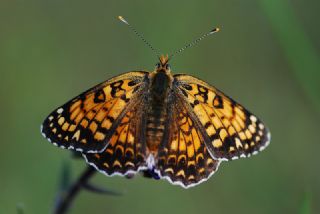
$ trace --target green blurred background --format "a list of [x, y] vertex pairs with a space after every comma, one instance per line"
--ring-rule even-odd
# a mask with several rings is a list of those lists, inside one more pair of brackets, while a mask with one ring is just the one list
[[52, 110], [86, 89], [117, 74], [136, 69], [152, 70], [157, 60], [153, 53], [122, 23], [115, 18], [122, 14], [162, 53], [171, 53], [193, 39], [217, 26], [221, 28], [220, 32], [206, 39], [196, 46], [173, 59], [171, 63], [173, 72], [195, 75], [220, 89], [241, 103], [261, 118], [270, 128], [272, 135], [271, 145], [262, 153], [252, 158], [223, 163], [216, 174], [203, 184], [187, 190], [171, 185], [166, 181], [157, 181], [138, 177], [130, 180], [119, 177], [109, 178], [97, 173], [92, 182], [107, 188], [123, 192], [123, 196], [117, 197], [97, 195], [89, 192], [81, 192], [70, 213], [150, 213], [154, 214], [173, 213], [320, 213], [319, 121], [320, 117], [320, 54], [319, 1], [280, 0], [216, 1], [209, 0], [203, 1], [129, 1], [29, 0], [1, 0], [0, 5], [0, 83], [1, 113], [0, 132], [1, 136], [0, 165], [0, 214], [17, 213], [20, 208], [27, 214], [50, 213], [59, 185], [63, 163], [69, 163], [73, 180], [77, 177], [85, 167], [84, 161], [71, 159], [69, 152], [53, 146], [42, 137], [39, 130], [43, 120]]

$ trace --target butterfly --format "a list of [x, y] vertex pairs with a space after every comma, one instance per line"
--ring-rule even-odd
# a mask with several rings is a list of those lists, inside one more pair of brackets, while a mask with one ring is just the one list
[[248, 157], [264, 149], [270, 143], [270, 133], [265, 125], [255, 116], [238, 103], [214, 87], [195, 77], [183, 74], [172, 75], [168, 56], [161, 55], [154, 71], [132, 71], [115, 77], [101, 83], [86, 91], [55, 110], [46, 118], [42, 125], [41, 132], [51, 143], [59, 147], [74, 150], [82, 153], [87, 162], [105, 175], [127, 175], [139, 172], [149, 172], [151, 177], [164, 178], [173, 184], [177, 184], [185, 188], [191, 187], [206, 180], [216, 172], [221, 162], [242, 157]]

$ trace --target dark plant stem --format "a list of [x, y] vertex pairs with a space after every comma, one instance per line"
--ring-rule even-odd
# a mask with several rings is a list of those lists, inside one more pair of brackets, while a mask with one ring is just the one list
[[89, 166], [88, 166], [76, 182], [69, 188], [67, 192], [63, 192], [60, 196], [58, 200], [59, 200], [57, 204], [53, 213], [56, 214], [65, 214], [68, 210], [72, 204], [74, 199], [83, 187], [87, 184], [89, 179], [96, 173], [96, 171], [93, 167]]

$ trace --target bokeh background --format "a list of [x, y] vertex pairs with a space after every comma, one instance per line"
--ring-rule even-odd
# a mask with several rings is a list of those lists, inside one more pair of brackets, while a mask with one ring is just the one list
[[154, 54], [122, 23], [115, 18], [123, 14], [161, 53], [170, 53], [218, 25], [222, 31], [204, 40], [196, 46], [177, 56], [171, 62], [173, 72], [195, 75], [220, 89], [241, 103], [261, 118], [270, 128], [272, 135], [271, 145], [263, 152], [252, 158], [223, 163], [217, 173], [206, 182], [187, 190], [171, 185], [166, 181], [156, 181], [139, 176], [130, 180], [119, 177], [108, 178], [98, 173], [92, 180], [97, 185], [124, 193], [119, 197], [99, 195], [83, 191], [76, 199], [71, 213], [150, 213], [154, 214], [173, 213], [320, 213], [320, 170], [319, 165], [320, 137], [320, 54], [319, 1], [280, 0], [216, 1], [154, 1], [137, 1], [31, 0], [1, 0], [0, 5], [0, 86], [1, 113], [0, 128], [1, 143], [0, 158], [0, 213], [49, 213], [53, 208], [55, 196], [61, 185], [61, 171], [67, 166], [72, 182], [85, 168], [84, 160], [72, 160], [69, 152], [53, 146], [42, 137], [39, 130], [43, 119], [54, 109], [88, 88], [115, 75], [132, 70], [140, 69], [153, 70], [157, 60]]

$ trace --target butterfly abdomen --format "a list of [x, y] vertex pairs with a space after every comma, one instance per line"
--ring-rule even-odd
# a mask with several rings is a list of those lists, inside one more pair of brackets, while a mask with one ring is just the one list
[[164, 134], [165, 124], [167, 116], [167, 97], [171, 82], [170, 80], [170, 76], [163, 71], [159, 70], [151, 77], [151, 81], [150, 90], [149, 106], [147, 114], [147, 122], [146, 137], [148, 149], [152, 152], [156, 152]]
[[155, 108], [154, 107], [150, 113], [148, 113], [147, 125], [146, 134], [147, 145], [149, 150], [153, 152], [157, 151], [160, 143], [164, 134], [165, 123], [166, 115], [166, 111], [161, 111], [163, 110], [158, 107]]

